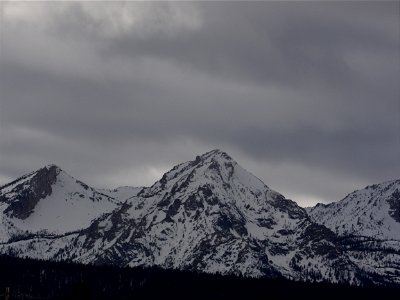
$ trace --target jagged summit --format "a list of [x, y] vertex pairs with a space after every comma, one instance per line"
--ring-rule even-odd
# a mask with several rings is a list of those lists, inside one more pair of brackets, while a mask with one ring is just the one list
[[27, 175], [23, 176], [7, 185], [3, 186], [0, 190], [0, 201], [9, 203], [9, 206], [5, 209], [4, 213], [9, 216], [18, 218], [23, 220], [29, 217], [32, 213], [34, 208], [41, 198], [45, 198], [52, 193], [52, 186], [57, 182], [57, 177], [61, 170], [53, 165], [49, 165], [42, 168]]
[[229, 155], [225, 152], [218, 149], [214, 149], [203, 154], [196, 156], [196, 158], [192, 161], [187, 162], [176, 166], [172, 169], [174, 169], [182, 165], [189, 164], [192, 166], [198, 165], [202, 165], [214, 162], [221, 163], [227, 162], [231, 162], [235, 164], [237, 164], [237, 162]]
[[48, 164], [41, 168], [41, 169], [45, 169], [49, 170], [53, 169], [61, 171], [63, 170], [57, 165], [53, 163], [49, 163], [51, 164]]
[[223, 158], [229, 160], [233, 160], [231, 156], [230, 156], [225, 152], [219, 149], [216, 149], [209, 151], [199, 156], [204, 159], [211, 158], [215, 158], [213, 159], [219, 158]]
[[142, 190], [139, 195], [147, 198], [155, 195], [161, 192], [165, 193], [174, 194], [181, 191], [189, 192], [194, 192], [203, 188], [209, 189], [211, 187], [220, 190], [227, 190], [235, 188], [240, 185], [245, 188], [241, 190], [258, 189], [258, 194], [262, 194], [269, 189], [261, 180], [243, 168], [230, 156], [226, 152], [216, 149], [198, 156], [194, 160], [179, 164], [163, 175], [162, 178], [150, 187]]
[[[48, 164], [36, 170], [26, 174], [0, 187], [0, 191], [9, 191], [17, 186], [21, 186], [21, 184], [39, 186], [41, 185], [40, 182], [46, 181], [50, 184], [55, 181], [55, 179], [61, 172], [65, 172], [61, 168], [54, 164]], [[46, 178], [46, 180], [43, 179]], [[1, 202], [1, 197], [0, 200]]]
[[202, 165], [214, 162], [215, 163], [219, 163], [230, 162], [236, 164], [238, 163], [229, 155], [225, 152], [218, 149], [214, 149], [203, 154], [196, 156], [194, 160], [184, 163], [178, 165], [173, 168], [174, 169], [175, 169], [182, 165], [189, 164], [192, 166], [198, 165]]

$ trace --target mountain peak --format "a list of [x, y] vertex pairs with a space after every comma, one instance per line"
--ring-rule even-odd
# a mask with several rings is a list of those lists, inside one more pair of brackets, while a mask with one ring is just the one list
[[376, 190], [381, 189], [383, 190], [388, 189], [394, 186], [400, 186], [400, 179], [393, 179], [395, 180], [390, 180], [376, 184], [366, 186], [364, 189], [365, 190]]
[[329, 228], [340, 235], [358, 235], [378, 238], [381, 239], [400, 239], [400, 180], [393, 180], [367, 186], [363, 189], [357, 190], [349, 194], [340, 201], [324, 205], [318, 205], [308, 210], [309, 214], [313, 220]]
[[55, 164], [51, 163], [52, 164], [48, 164], [41, 168], [42, 169], [52, 170], [53, 169], [57, 170], [61, 170], [61, 168]]
[[230, 156], [225, 152], [218, 149], [213, 150], [205, 153], [199, 156], [196, 156], [195, 160], [188, 162], [189, 166], [191, 167], [198, 166], [196, 167], [201, 167], [207, 165], [211, 165], [211, 169], [214, 165], [215, 169], [217, 165], [222, 166], [220, 167], [224, 168], [229, 165], [230, 166], [237, 165], [237, 162]]
[[51, 180], [55, 179], [62, 171], [61, 167], [60, 169], [57, 165], [51, 164], [49, 164], [41, 168], [35, 172], [37, 174], [34, 176], [45, 177], [46, 177], [50, 179]]
[[229, 160], [233, 160], [231, 156], [229, 156], [226, 152], [222, 151], [219, 149], [215, 149], [208, 152], [207, 152], [200, 156], [200, 157], [204, 159], [211, 158], [223, 158]]
[[173, 193], [180, 191], [186, 190], [190, 187], [197, 190], [199, 186], [210, 185], [215, 186], [220, 185], [227, 189], [229, 182], [234, 178], [240, 182], [242, 178], [246, 184], [255, 185], [258, 189], [263, 190], [268, 187], [257, 178], [239, 166], [237, 162], [230, 157], [227, 153], [218, 149], [214, 149], [201, 155], [196, 156], [194, 160], [177, 165], [163, 175], [161, 179], [154, 184], [150, 188], [142, 190], [139, 194], [140, 196], [149, 197], [158, 193], [168, 190]]
[[[63, 233], [85, 228], [88, 226], [93, 219], [116, 208], [118, 201], [114, 198], [99, 191], [74, 178], [54, 164], [50, 164], [21, 177], [5, 186], [0, 188], [0, 215], [0, 238], [0, 242], [6, 241], [12, 238], [16, 238], [27, 233], [36, 233], [44, 230], [50, 233]], [[2, 223], [7, 225], [7, 229], [1, 228]], [[132, 194], [136, 193], [133, 189]]]
[[55, 165], [49, 165], [20, 178], [3, 187], [1, 191], [1, 196], [4, 198], [14, 198], [9, 195], [17, 195], [17, 201], [13, 201], [4, 212], [11, 217], [15, 217], [23, 220], [29, 217], [39, 200], [51, 194], [52, 192], [52, 187], [56, 182], [59, 174], [61, 170]]

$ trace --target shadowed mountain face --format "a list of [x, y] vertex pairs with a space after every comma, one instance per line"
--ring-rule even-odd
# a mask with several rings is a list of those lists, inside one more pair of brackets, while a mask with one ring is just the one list
[[[52, 186], [56, 181], [57, 176], [60, 171], [55, 165], [45, 167], [30, 175], [26, 176], [3, 187], [2, 190], [8, 189], [0, 199], [0, 201], [9, 202], [9, 206], [5, 209], [4, 213], [8, 216], [24, 220], [30, 216], [39, 200], [51, 194], [52, 192]], [[16, 200], [11, 201], [12, 197]], [[9, 194], [13, 194], [11, 198]]]
[[[219, 150], [213, 150], [185, 163], [178, 165], [165, 174], [158, 182], [148, 188], [130, 189], [125, 187], [123, 191], [99, 192], [75, 180], [69, 180], [75, 184], [61, 184], [67, 180], [56, 180], [49, 195], [44, 195], [44, 199], [53, 198], [54, 203], [60, 200], [52, 191], [57, 189], [70, 191], [81, 186], [93, 195], [82, 193], [82, 197], [69, 212], [80, 211], [82, 203], [97, 203], [102, 209], [98, 209], [101, 214], [92, 214], [88, 225], [78, 218], [83, 217], [77, 213], [75, 223], [82, 224], [72, 232], [56, 232], [43, 223], [43, 229], [54, 234], [50, 237], [20, 236], [5, 226], [4, 220], [15, 220], [16, 216], [7, 214], [7, 210], [16, 199], [11, 197], [12, 184], [0, 189], [4, 210], [3, 231], [15, 238], [0, 246], [0, 252], [46, 259], [69, 260], [85, 263], [110, 264], [122, 266], [155, 265], [163, 267], [227, 274], [241, 274], [247, 276], [285, 277], [306, 280], [325, 280], [355, 283], [371, 278], [372, 270], [362, 270], [354, 261], [343, 239], [326, 227], [313, 221], [304, 209], [273, 190], [239, 165], [227, 154]], [[36, 208], [31, 211], [31, 219], [37, 212]], [[39, 197], [38, 203], [48, 203]], [[123, 195], [124, 199], [118, 199], [118, 195]], [[70, 194], [65, 192], [60, 195]]]
[[103, 194], [75, 179], [54, 165], [50, 165], [24, 176], [0, 188], [0, 241], [6, 242], [10, 239], [19, 239], [22, 237], [33, 234], [64, 234], [70, 231], [82, 230], [90, 225], [91, 221], [100, 216], [106, 212], [110, 212], [118, 206], [118, 201], [111, 197]]

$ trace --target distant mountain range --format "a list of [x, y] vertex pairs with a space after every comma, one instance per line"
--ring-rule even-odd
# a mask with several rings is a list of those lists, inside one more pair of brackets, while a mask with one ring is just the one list
[[0, 188], [0, 253], [14, 256], [79, 262], [86, 264], [108, 264], [120, 266], [158, 266], [165, 268], [260, 277], [284, 277], [299, 280], [341, 282], [356, 284], [367, 282], [400, 284], [400, 180], [373, 185], [352, 193], [339, 202], [304, 209], [267, 186], [259, 179], [244, 169], [227, 154], [219, 150], [214, 150], [176, 166], [150, 187], [123, 187], [113, 190], [95, 189], [75, 179], [55, 165], [50, 165], [22, 177]]

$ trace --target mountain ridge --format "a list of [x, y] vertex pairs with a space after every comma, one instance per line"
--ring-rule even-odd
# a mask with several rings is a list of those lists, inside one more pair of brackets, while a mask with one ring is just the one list
[[[81, 210], [82, 203], [113, 203], [106, 209], [101, 209], [83, 222], [76, 221], [79, 225], [68, 231], [52, 231], [46, 228], [52, 235], [51, 239], [44, 237], [33, 230], [28, 237], [12, 240], [5, 238], [0, 246], [0, 253], [52, 260], [63, 260], [94, 264], [111, 264], [121, 266], [159, 266], [166, 268], [193, 270], [210, 273], [233, 274], [248, 276], [284, 277], [299, 280], [342, 282], [358, 284], [366, 280], [376, 280], [377, 265], [371, 255], [373, 247], [379, 244], [377, 240], [368, 241], [368, 245], [358, 239], [344, 237], [313, 218], [311, 213], [267, 186], [258, 178], [243, 168], [230, 156], [221, 150], [215, 149], [186, 162], [176, 165], [151, 186], [147, 187], [106, 190], [97, 190], [67, 175], [51, 186], [58, 194], [45, 195], [38, 203], [45, 203], [48, 198], [65, 203], [78, 203], [73, 209], [69, 206], [68, 214], [76, 214], [76, 210]], [[10, 184], [0, 189], [0, 236], [12, 227], [19, 227], [15, 216], [5, 213], [11, 203], [19, 198]], [[395, 244], [388, 247], [380, 249], [382, 256], [389, 247], [393, 253], [385, 256], [385, 261], [390, 267], [390, 271], [379, 269], [379, 277], [385, 282], [400, 282], [398, 262], [400, 245]], [[369, 250], [361, 250], [353, 245], [361, 243]], [[29, 175], [22, 185], [29, 189]], [[10, 236], [21, 237], [21, 233], [11, 231]], [[39, 212], [35, 210], [28, 219], [33, 217]], [[67, 174], [57, 167], [59, 174]], [[369, 260], [363, 264], [361, 256]], [[14, 191], [13, 197], [8, 193]], [[8, 226], [5, 220], [12, 223]]]
[[[308, 213], [315, 221], [328, 227], [340, 235], [349, 235], [353, 234], [370, 237], [374, 237], [382, 239], [391, 239], [400, 240], [400, 180], [390, 180], [378, 184], [368, 185], [364, 189], [356, 190], [345, 197], [340, 201], [327, 204], [318, 204], [311, 208], [307, 208]], [[335, 215], [335, 217], [330, 216]]]

